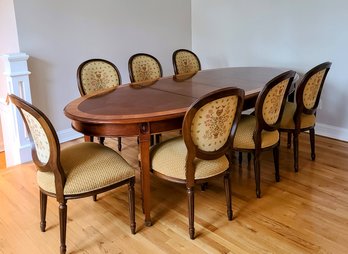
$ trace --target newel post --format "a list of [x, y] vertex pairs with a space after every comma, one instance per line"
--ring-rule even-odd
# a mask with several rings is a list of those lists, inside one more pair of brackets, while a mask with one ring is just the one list
[[[7, 167], [23, 163], [31, 160], [31, 148], [30, 141], [20, 114], [13, 104], [6, 104], [5, 98], [1, 98], [0, 106], [1, 108], [1, 120], [3, 135], [6, 158], [6, 163]], [[4, 74], [6, 78], [7, 84], [7, 94], [14, 94], [31, 103], [31, 96], [29, 78], [30, 73], [27, 65], [28, 55], [24, 53], [17, 53], [15, 54], [10, 54], [1, 56], [5, 66], [5, 70]]]

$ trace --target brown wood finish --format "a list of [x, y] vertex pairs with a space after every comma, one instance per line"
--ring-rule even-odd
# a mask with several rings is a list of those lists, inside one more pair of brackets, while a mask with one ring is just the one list
[[[60, 144], [55, 129], [47, 117], [38, 109], [15, 95], [8, 95], [11, 101], [19, 110], [28, 131], [32, 146], [32, 158], [37, 170], [44, 172], [52, 172], [54, 175], [55, 189], [55, 193], [50, 192], [40, 187], [40, 230], [45, 233], [46, 226], [47, 196], [54, 197], [59, 204], [60, 252], [62, 254], [66, 254], [66, 237], [67, 215], [67, 201], [71, 199], [76, 199], [91, 196], [95, 198], [97, 194], [105, 192], [126, 184], [129, 184], [129, 198], [130, 224], [131, 232], [135, 235], [135, 215], [134, 211], [135, 201], [134, 185], [135, 181], [135, 177], [125, 177], [123, 181], [111, 184], [105, 187], [98, 187], [91, 191], [75, 194], [66, 194], [64, 191], [65, 184], [68, 176], [64, 171], [61, 161]], [[33, 139], [27, 120], [22, 111], [23, 109], [25, 111], [35, 118], [43, 129], [49, 145], [49, 155], [46, 164], [39, 159]], [[100, 168], [96, 167], [95, 170], [100, 170], [103, 165], [98, 165]]]
[[172, 77], [161, 78], [151, 86], [140, 89], [136, 89], [132, 88], [128, 85], [123, 85], [114, 90], [96, 95], [88, 95], [84, 97], [76, 99], [67, 105], [64, 110], [65, 115], [72, 120], [72, 126], [75, 130], [87, 135], [116, 137], [119, 136], [139, 136], [141, 154], [142, 186], [142, 193], [144, 201], [145, 225], [151, 225], [151, 221], [150, 212], [151, 208], [150, 201], [150, 175], [149, 160], [150, 134], [176, 129], [181, 126], [182, 120], [189, 106], [200, 97], [219, 88], [233, 86], [241, 88], [245, 90], [245, 105], [250, 105], [252, 101], [256, 100], [258, 94], [265, 84], [274, 77], [286, 71], [285, 69], [256, 67], [240, 67], [238, 68], [225, 68], [200, 71], [190, 79], [180, 82], [175, 81]]
[[[325, 62], [318, 65], [313, 68], [306, 73], [297, 87], [295, 95], [296, 97], [296, 110], [293, 117], [293, 120], [295, 124], [295, 128], [293, 129], [280, 128], [280, 131], [287, 132], [288, 134], [288, 147], [291, 147], [291, 136], [293, 136], [294, 163], [294, 169], [297, 173], [299, 166], [298, 141], [298, 137], [300, 132], [309, 131], [310, 135], [311, 157], [312, 160], [315, 160], [315, 132], [314, 125], [306, 128], [301, 128], [301, 115], [304, 114], [311, 115], [316, 113], [317, 108], [319, 104], [321, 93], [328, 73], [331, 67], [332, 63], [330, 62]], [[309, 109], [304, 106], [304, 100], [303, 102], [305, 88], [308, 82], [314, 75], [323, 70], [325, 70], [324, 75], [319, 87], [318, 93], [317, 93], [313, 107]]]

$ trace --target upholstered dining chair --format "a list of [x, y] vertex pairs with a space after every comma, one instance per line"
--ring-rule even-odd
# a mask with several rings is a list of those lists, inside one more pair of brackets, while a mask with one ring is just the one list
[[296, 73], [293, 71], [288, 71], [279, 75], [268, 82], [258, 96], [255, 106], [255, 115], [242, 115], [241, 119], [238, 126], [233, 144], [233, 151], [252, 153], [254, 156], [254, 170], [256, 186], [256, 195], [259, 199], [261, 196], [260, 179], [260, 154], [265, 150], [273, 149], [273, 153], [275, 169], [275, 178], [277, 182], [280, 180], [279, 171], [279, 132], [278, 130], [283, 112], [287, 95]]
[[315, 134], [316, 112], [319, 102], [323, 86], [327, 75], [331, 67], [332, 62], [325, 62], [316, 66], [307, 72], [304, 76], [296, 89], [295, 96], [295, 102], [286, 102], [283, 116], [280, 125], [280, 132], [288, 132], [288, 147], [291, 147], [291, 138], [293, 135], [294, 170], [298, 173], [299, 163], [299, 159], [298, 152], [299, 148], [298, 140], [300, 132], [309, 131], [310, 136], [311, 154], [311, 159], [315, 161]]
[[[117, 87], [121, 84], [121, 76], [119, 71], [117, 67], [113, 63], [108, 61], [104, 59], [90, 59], [85, 61], [80, 64], [77, 70], [77, 82], [79, 91], [82, 96], [105, 89]], [[122, 147], [121, 137], [118, 137], [118, 150], [121, 151]], [[99, 141], [102, 145], [104, 143], [105, 137], [99, 137]], [[93, 135], [90, 138], [93, 143]]]
[[43, 233], [46, 229], [46, 220], [47, 196], [54, 197], [59, 204], [60, 244], [60, 254], [66, 253], [67, 202], [70, 199], [76, 199], [95, 195], [115, 188], [122, 185], [128, 184], [129, 198], [130, 228], [134, 235], [136, 227], [135, 220], [135, 207], [134, 188], [135, 176], [134, 169], [115, 151], [108, 147], [96, 143], [86, 142], [70, 146], [61, 150], [58, 138], [55, 130], [48, 118], [37, 108], [14, 95], [9, 95], [10, 100], [19, 110], [26, 125], [32, 144], [32, 153], [33, 161], [37, 168], [37, 181], [40, 191], [40, 217], [41, 215], [40, 228]]
[[170, 139], [156, 145], [150, 150], [151, 170], [154, 175], [171, 182], [186, 184], [188, 202], [189, 234], [191, 239], [194, 239], [195, 234], [194, 221], [194, 188], [195, 184], [206, 183], [210, 178], [223, 175], [225, 187], [228, 220], [232, 219], [230, 180], [231, 156], [231, 147], [239, 118], [242, 110], [242, 106], [244, 98], [244, 90], [233, 88], [224, 88], [212, 92], [204, 96], [193, 103], [186, 113], [184, 118], [182, 130], [183, 136]]
[[[153, 56], [149, 54], [143, 53], [137, 53], [129, 58], [128, 65], [129, 74], [131, 83], [132, 82], [140, 82], [154, 80], [161, 78], [163, 75], [162, 67], [158, 59]], [[156, 139], [156, 143], [159, 143], [160, 138], [161, 134], [157, 134], [155, 135]], [[152, 143], [153, 145], [154, 141], [153, 135], [151, 135], [151, 145]]]
[[185, 49], [179, 49], [175, 51], [174, 51], [172, 55], [172, 59], [175, 75], [180, 74], [193, 73], [201, 70], [201, 64], [199, 59], [197, 55], [193, 52], [189, 50]]

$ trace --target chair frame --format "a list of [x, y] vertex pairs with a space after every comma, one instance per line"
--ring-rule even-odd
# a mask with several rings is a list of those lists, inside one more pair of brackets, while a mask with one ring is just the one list
[[[278, 130], [284, 109], [285, 107], [286, 99], [289, 93], [291, 85], [297, 72], [291, 71], [287, 71], [277, 76], [268, 82], [260, 93], [256, 101], [255, 108], [255, 112], [256, 124], [255, 129], [253, 133], [253, 138], [255, 145], [255, 149], [244, 149], [232, 147], [234, 151], [242, 152], [253, 153], [254, 157], [254, 169], [256, 189], [256, 194], [257, 198], [261, 198], [261, 189], [260, 158], [260, 154], [264, 151], [269, 150], [273, 150], [273, 156], [275, 168], [275, 178], [276, 182], [280, 182], [279, 165], [279, 147], [280, 141], [273, 145], [265, 148], [261, 148], [262, 138], [261, 134], [263, 130], [269, 131], [273, 131]], [[264, 121], [263, 115], [262, 108], [267, 95], [273, 87], [277, 85], [285, 79], [289, 79], [287, 87], [283, 97], [281, 108], [277, 119], [275, 123], [270, 125]]]
[[[227, 212], [228, 220], [232, 220], [233, 214], [232, 209], [230, 177], [231, 167], [232, 169], [231, 154], [231, 148], [237, 126], [242, 110], [244, 99], [244, 90], [232, 87], [228, 87], [214, 91], [202, 97], [192, 104], [186, 113], [183, 122], [182, 132], [184, 141], [188, 151], [186, 161], [186, 179], [184, 180], [164, 175], [151, 169], [151, 172], [158, 177], [168, 181], [187, 185], [186, 186], [188, 200], [189, 234], [191, 239], [194, 239], [195, 232], [194, 223], [194, 188], [195, 184], [205, 184], [208, 180], [224, 175], [224, 182], [226, 197]], [[238, 96], [238, 105], [235, 113], [235, 117], [231, 126], [230, 134], [225, 144], [219, 149], [215, 151], [206, 151], [202, 150], [196, 145], [194, 143], [191, 136], [191, 124], [197, 111], [209, 102], [228, 96]], [[212, 177], [195, 180], [195, 166], [193, 162], [196, 157], [203, 160], [212, 160], [217, 159], [225, 155], [226, 155], [229, 161], [229, 166], [227, 170], [221, 174]]]
[[129, 75], [131, 83], [132, 82], [138, 82], [134, 79], [134, 75], [132, 65], [134, 59], [140, 56], [145, 56], [150, 58], [154, 60], [155, 60], [159, 67], [160, 71], [160, 77], [164, 76], [163, 75], [163, 72], [161, 64], [157, 58], [152, 55], [145, 53], [138, 53], [134, 55], [133, 55], [129, 58], [128, 65]]
[[201, 69], [201, 63], [197, 55], [193, 52], [187, 49], [177, 49], [179, 50], [175, 50], [172, 55], [172, 61], [175, 75], [178, 75], [179, 74], [178, 70], [177, 65], [176, 57], [178, 53], [183, 51], [191, 54], [197, 59], [199, 67], [199, 72]]
[[[298, 162], [299, 158], [298, 152], [299, 154], [299, 142], [298, 140], [300, 132], [309, 131], [310, 137], [311, 155], [311, 159], [315, 161], [315, 124], [312, 126], [304, 128], [301, 128], [301, 114], [315, 115], [318, 107], [321, 95], [322, 90], [328, 73], [331, 67], [332, 63], [330, 62], [325, 62], [316, 66], [310, 70], [305, 74], [297, 88], [295, 93], [296, 105], [296, 110], [293, 117], [293, 120], [295, 124], [295, 129], [290, 129], [280, 128], [279, 131], [288, 133], [288, 148], [292, 147], [291, 146], [291, 136], [293, 135], [294, 162], [294, 171], [298, 173], [299, 164]], [[304, 106], [303, 99], [304, 90], [307, 84], [311, 77], [322, 70], [325, 70], [325, 72], [319, 88], [317, 96], [313, 107], [309, 109]]]
[[[76, 78], [77, 76], [77, 83], [79, 91], [81, 96], [85, 96], [87, 94], [85, 90], [81, 80], [82, 74], [82, 70], [85, 65], [89, 63], [99, 61], [99, 62], [103, 62], [113, 67], [115, 70], [117, 74], [119, 81], [118, 85], [122, 85], [122, 81], [120, 73], [116, 65], [109, 61], [104, 59], [96, 58], [92, 58], [94, 59], [89, 59], [81, 63], [78, 68], [77, 71]], [[122, 144], [121, 137], [118, 137], [118, 150], [121, 151], [122, 149]], [[104, 145], [105, 137], [99, 137], [99, 143]], [[94, 136], [90, 136], [90, 141], [93, 142], [94, 138]]]
[[[47, 117], [37, 108], [15, 95], [8, 95], [11, 101], [19, 110], [27, 129], [32, 146], [31, 148], [32, 152], [32, 158], [34, 163], [37, 167], [37, 170], [44, 172], [53, 172], [55, 179], [55, 183], [56, 193], [50, 193], [40, 188], [40, 228], [43, 233], [46, 229], [46, 221], [47, 199], [48, 196], [56, 198], [59, 204], [60, 237], [60, 254], [66, 254], [66, 237], [67, 215], [67, 201], [70, 199], [76, 199], [90, 196], [94, 196], [100, 193], [102, 193], [123, 185], [128, 184], [129, 196], [130, 227], [133, 234], [135, 233], [136, 226], [135, 219], [135, 196], [134, 189], [135, 177], [130, 178], [109, 186], [92, 191], [80, 194], [68, 195], [64, 195], [64, 187], [66, 180], [65, 174], [60, 162], [60, 144], [55, 129]], [[38, 158], [32, 136], [25, 117], [20, 109], [23, 109], [33, 116], [41, 125], [47, 137], [50, 150], [50, 155], [47, 163], [42, 163]]]

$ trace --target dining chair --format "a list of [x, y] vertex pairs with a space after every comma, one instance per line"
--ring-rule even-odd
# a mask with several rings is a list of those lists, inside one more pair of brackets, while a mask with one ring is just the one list
[[[115, 88], [121, 84], [121, 76], [119, 71], [117, 67], [112, 63], [104, 59], [90, 59], [85, 61], [80, 64], [77, 70], [77, 82], [79, 91], [82, 96], [99, 91], [110, 88]], [[118, 150], [121, 151], [122, 147], [121, 137], [118, 137]], [[99, 143], [104, 144], [105, 137], [99, 137]], [[90, 136], [90, 139], [93, 143], [93, 136]]]
[[41, 231], [45, 233], [46, 227], [47, 196], [54, 197], [59, 204], [60, 246], [60, 254], [66, 253], [67, 204], [67, 200], [92, 196], [115, 188], [123, 185], [128, 184], [129, 196], [129, 204], [130, 226], [132, 234], [135, 234], [136, 225], [135, 220], [135, 200], [134, 189], [135, 175], [134, 170], [117, 152], [106, 146], [99, 144], [90, 142], [86, 142], [73, 145], [61, 150], [58, 138], [55, 130], [48, 118], [38, 109], [15, 95], [14, 95], [9, 95], [10, 100], [18, 109], [26, 125], [32, 145], [32, 155], [33, 161], [37, 168], [37, 181], [40, 191], [40, 215], [41, 219], [40, 224]]
[[310, 70], [304, 75], [295, 92], [295, 102], [286, 102], [283, 116], [280, 123], [280, 132], [288, 132], [288, 147], [291, 148], [291, 138], [293, 135], [294, 172], [298, 172], [299, 166], [299, 142], [298, 140], [300, 132], [309, 131], [310, 137], [311, 155], [311, 159], [315, 161], [315, 132], [316, 114], [319, 103], [322, 90], [327, 75], [331, 67], [332, 63], [330, 62], [325, 62], [316, 66]]
[[201, 64], [199, 59], [197, 55], [193, 52], [189, 50], [185, 49], [179, 49], [175, 51], [174, 51], [172, 55], [172, 60], [174, 69], [174, 73], [177, 75], [180, 74], [193, 73], [201, 70]]
[[188, 203], [189, 233], [191, 239], [194, 239], [195, 234], [194, 221], [194, 188], [195, 184], [203, 183], [214, 177], [223, 175], [225, 188], [228, 220], [231, 220], [233, 216], [231, 202], [230, 172], [231, 166], [231, 147], [237, 125], [242, 109], [244, 98], [244, 90], [230, 87], [217, 90], [210, 93], [202, 97], [192, 104], [186, 113], [184, 118], [182, 130], [182, 136], [173, 138], [165, 141], [154, 146], [150, 152], [151, 172], [156, 176], [168, 181], [186, 185]]
[[240, 152], [246, 152], [254, 155], [254, 170], [256, 186], [256, 194], [257, 198], [261, 198], [260, 177], [260, 155], [263, 151], [272, 149], [273, 153], [275, 170], [275, 178], [277, 182], [280, 180], [279, 171], [279, 132], [278, 130], [285, 105], [285, 101], [296, 73], [293, 71], [287, 71], [277, 76], [268, 82], [258, 96], [255, 105], [255, 113], [252, 115], [242, 115], [241, 119], [238, 125], [233, 145], [233, 150]]
[[[129, 74], [131, 82], [141, 82], [159, 79], [163, 76], [162, 66], [161, 65], [157, 58], [149, 54], [143, 53], [137, 53], [129, 58], [128, 65]], [[155, 134], [156, 143], [159, 143], [161, 134]], [[155, 136], [151, 135], [151, 144], [154, 144], [154, 137]]]
[[130, 57], [128, 64], [129, 73], [131, 82], [139, 82], [157, 79], [162, 77], [163, 75], [162, 68], [160, 62], [154, 56], [144, 53], [139, 53]]

